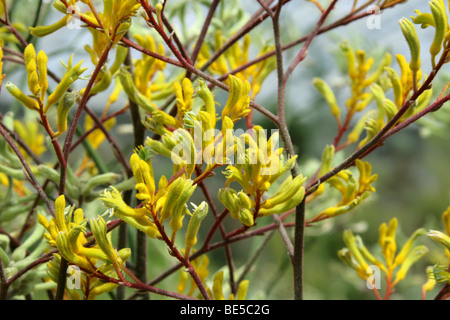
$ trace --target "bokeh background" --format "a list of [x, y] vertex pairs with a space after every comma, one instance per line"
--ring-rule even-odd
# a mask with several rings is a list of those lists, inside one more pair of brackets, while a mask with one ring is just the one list
[[[413, 125], [389, 139], [384, 146], [366, 158], [373, 166], [373, 172], [378, 174], [377, 192], [351, 213], [306, 229], [305, 248], [305, 299], [374, 299], [373, 294], [366, 287], [365, 282], [357, 277], [354, 271], [346, 267], [337, 257], [337, 251], [344, 247], [342, 232], [348, 228], [361, 235], [367, 247], [379, 255], [378, 226], [396, 216], [399, 220], [398, 243], [402, 244], [417, 228], [442, 229], [441, 214], [450, 204], [450, 175], [448, 166], [450, 157], [450, 106], [444, 106], [439, 112], [448, 118], [430, 116], [427, 123]], [[315, 38], [310, 48], [307, 58], [294, 72], [287, 90], [287, 113], [288, 123], [303, 172], [307, 175], [315, 171], [324, 147], [332, 142], [336, 128], [328, 107], [311, 84], [314, 77], [324, 78], [332, 87], [342, 105], [349, 95], [345, 70], [345, 63], [339, 49], [339, 42], [348, 41], [353, 48], [364, 50], [378, 62], [387, 51], [394, 55], [400, 52], [409, 58], [408, 48], [398, 25], [400, 18], [414, 15], [414, 10], [429, 11], [428, 1], [414, 0], [380, 12], [380, 29], [368, 29], [367, 18], [339, 28]], [[249, 299], [291, 299], [293, 295], [291, 265], [280, 237], [276, 232], [246, 278], [250, 280]], [[85, 30], [62, 30], [47, 38], [35, 42], [37, 49], [44, 49], [51, 59], [49, 68], [57, 72], [63, 72], [59, 59], [66, 61], [73, 52], [77, 61], [84, 59], [92, 72], [93, 67], [83, 45], [91, 41], [90, 33]], [[311, 30], [319, 17], [319, 11], [312, 3], [297, 0], [287, 4], [282, 14], [283, 44], [296, 39]], [[406, 279], [397, 288], [391, 299], [420, 299], [420, 288], [426, 280], [425, 267], [444, 260], [443, 250], [424, 236], [417, 241], [431, 248], [430, 254], [411, 269]], [[29, 25], [38, 4], [42, 4], [39, 24], [47, 24], [60, 18], [54, 12], [49, 1], [16, 0], [13, 18]], [[156, 241], [149, 241], [149, 279], [155, 277], [174, 263], [165, 248]], [[264, 237], [257, 237], [232, 246], [236, 270], [240, 271]], [[274, 73], [268, 77], [256, 101], [270, 110], [276, 110], [276, 77]], [[121, 116], [114, 132], [128, 156], [132, 149], [129, 116]], [[272, 41], [271, 24], [268, 20], [250, 34], [255, 48], [260, 44]], [[3, 114], [8, 111], [29, 118], [4, 90], [0, 97], [0, 108]], [[426, 74], [431, 68], [427, 49], [432, 38], [431, 30], [418, 30], [423, 46], [423, 69]], [[224, 251], [220, 249], [209, 254], [211, 274], [226, 266]], [[25, 84], [23, 69], [7, 62], [5, 66], [9, 81]], [[353, 1], [341, 0], [327, 21], [333, 21], [349, 12]], [[158, 175], [171, 176], [171, 164], [163, 158], [155, 157], [154, 164]], [[107, 98], [107, 93], [90, 100], [90, 107], [101, 112]], [[219, 175], [207, 181], [211, 192], [215, 196], [224, 179]], [[434, 86], [436, 94], [450, 78], [446, 66]], [[250, 15], [259, 7], [256, 1], [242, 0], [241, 4]], [[109, 166], [115, 167], [110, 148], [105, 142], [101, 148], [103, 158], [111, 159]], [[273, 128], [272, 124], [256, 113], [255, 122], [268, 129]], [[166, 279], [161, 285], [170, 288], [177, 284], [178, 274]], [[285, 53], [286, 65], [293, 57], [300, 47], [295, 47]], [[307, 218], [318, 213], [319, 207], [307, 207]], [[351, 147], [337, 155], [336, 162], [352, 152]], [[93, 205], [88, 212], [95, 215], [102, 209]], [[238, 225], [228, 219], [226, 227], [229, 231]], [[226, 102], [226, 94], [216, 92], [218, 99]], [[119, 100], [111, 109], [121, 108], [125, 100]], [[272, 222], [270, 218], [260, 222], [259, 226]], [[202, 198], [200, 193], [196, 193], [194, 200]], [[130, 233], [130, 247], [135, 239]], [[135, 31], [140, 31], [145, 26], [138, 26]], [[428, 297], [433, 297], [436, 292], [431, 292]], [[393, 67], [398, 70], [394, 58]]]

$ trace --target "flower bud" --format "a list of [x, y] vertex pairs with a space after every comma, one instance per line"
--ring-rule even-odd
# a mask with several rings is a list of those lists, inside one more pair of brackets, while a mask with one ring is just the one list
[[302, 184], [307, 180], [301, 175], [299, 175], [293, 179], [289, 176], [281, 186], [279, 190], [275, 195], [268, 199], [262, 204], [261, 208], [267, 209], [271, 209], [282, 204], [291, 200], [301, 189]]
[[130, 72], [123, 68], [120, 69], [119, 75], [119, 79], [123, 87], [123, 88], [129, 99], [137, 104], [148, 113], [151, 113], [157, 109], [151, 102], [148, 98], [138, 91], [133, 80]]
[[254, 222], [253, 213], [249, 210], [245, 208], [244, 208], [240, 210], [238, 216], [241, 223], [248, 227], [249, 227], [253, 226]]
[[340, 117], [340, 109], [335, 96], [333, 92], [326, 82], [323, 80], [319, 78], [314, 78], [313, 83], [316, 88], [321, 94], [325, 99], [329, 105], [331, 110], [331, 114], [337, 119], [341, 118]]
[[77, 255], [69, 245], [68, 236], [67, 232], [60, 232], [57, 237], [56, 240], [56, 245], [62, 257], [68, 261], [79, 266], [88, 270], [92, 270], [92, 266], [85, 257], [84, 257]]
[[113, 247], [111, 239], [111, 234], [107, 232], [107, 227], [106, 223], [103, 218], [100, 216], [94, 219], [90, 219], [90, 227], [93, 234], [99, 247], [106, 255], [111, 263], [116, 262], [118, 258], [118, 254]]
[[111, 172], [107, 173], [94, 176], [88, 180], [84, 187], [83, 188], [81, 193], [84, 197], [85, 196], [89, 195], [92, 190], [96, 187], [107, 184], [111, 184], [120, 178], [118, 174]]
[[172, 212], [176, 199], [180, 197], [182, 193], [183, 189], [183, 179], [176, 179], [176, 180], [172, 182], [167, 191], [167, 195], [164, 204], [164, 206], [161, 212], [161, 219], [160, 217], [161, 222], [162, 222], [168, 219], [172, 213]]
[[250, 83], [247, 81], [244, 82], [237, 77], [230, 74], [228, 78], [229, 90], [229, 96], [225, 106], [222, 112], [222, 118], [228, 116], [234, 121], [240, 118], [248, 115], [251, 111], [249, 107], [250, 100], [249, 93], [251, 89]]
[[43, 112], [46, 112], [51, 106], [59, 101], [67, 91], [74, 82], [80, 77], [82, 73], [89, 68], [82, 68], [81, 66], [84, 61], [80, 61], [79, 63], [72, 67], [72, 60], [73, 56], [71, 56], [67, 65], [67, 70], [60, 82], [53, 93], [47, 98], [46, 106]]
[[197, 95], [202, 99], [205, 104], [205, 109], [208, 114], [212, 117], [210, 118], [214, 120], [214, 122], [211, 127], [211, 128], [215, 128], [216, 111], [215, 106], [215, 102], [214, 97], [212, 93], [209, 89], [205, 82], [200, 80], [199, 83], [199, 90], [197, 91]]
[[442, 45], [448, 29], [448, 19], [445, 6], [442, 0], [433, 0], [429, 2], [429, 3], [433, 17], [435, 28], [435, 33], [434, 38], [432, 44], [430, 48], [430, 52], [432, 57], [432, 62], [434, 68], [435, 65], [435, 58], [439, 53], [442, 49]]
[[182, 221], [184, 217], [186, 210], [186, 203], [189, 199], [195, 190], [197, 186], [192, 184], [192, 180], [181, 178], [177, 178], [182, 180], [182, 187], [181, 194], [175, 200], [172, 211], [170, 225], [172, 229], [172, 233], [178, 231], [182, 226]]
[[428, 237], [444, 246], [449, 250], [450, 250], [450, 237], [442, 232], [435, 230], [430, 230], [427, 234]]
[[168, 114], [161, 110], [156, 110], [152, 112], [152, 118], [159, 123], [166, 126], [170, 126], [175, 128], [179, 128], [180, 127], [180, 123], [172, 116]]
[[38, 111], [39, 109], [39, 103], [35, 100], [26, 95], [18, 88], [13, 83], [9, 82], [5, 85], [5, 87], [10, 93], [13, 96], [26, 107], [31, 110], [35, 110]]
[[397, 255], [393, 264], [397, 266], [402, 264], [405, 260], [407, 256], [410, 252], [413, 246], [414, 242], [419, 236], [423, 235], [427, 234], [426, 233], [425, 229], [421, 228], [417, 230], [413, 233], [413, 234], [403, 246], [399, 253]]
[[450, 205], [444, 213], [443, 212], [442, 218], [445, 228], [447, 235], [450, 235]]
[[223, 271], [216, 273], [213, 280], [213, 289], [214, 299], [217, 300], [225, 300], [223, 293], [223, 285], [224, 275]]
[[174, 93], [175, 93], [178, 112], [179, 117], [182, 119], [187, 112], [191, 111], [193, 103], [192, 96], [193, 98], [194, 91], [192, 83], [188, 78], [184, 78], [181, 83], [177, 82], [174, 83]]
[[278, 204], [277, 204], [270, 208], [261, 208], [259, 212], [259, 214], [264, 216], [272, 214], [278, 214], [286, 212], [292, 209], [298, 205], [300, 204], [300, 203], [303, 199], [305, 195], [305, 189], [304, 187], [300, 187], [291, 198], [284, 201]]
[[238, 219], [238, 213], [240, 208], [238, 202], [236, 201], [237, 197], [237, 193], [234, 189], [230, 188], [223, 188], [219, 190], [219, 192], [218, 196], [221, 203], [229, 210], [231, 215], [234, 219]]
[[356, 244], [356, 240], [353, 234], [350, 230], [345, 230], [343, 234], [343, 238], [351, 254], [355, 261], [356, 267], [358, 270], [362, 270], [365, 272], [369, 267], [363, 256], [358, 248]]
[[331, 169], [333, 160], [334, 159], [335, 149], [334, 145], [327, 145], [324, 150], [322, 154], [321, 161], [321, 166], [318, 175], [320, 177], [326, 173]]
[[396, 276], [393, 282], [393, 285], [404, 279], [411, 266], [423, 257], [429, 251], [427, 247], [423, 245], [422, 245], [415, 247], [407, 256], [404, 261], [401, 265], [399, 270], [397, 271]]
[[39, 73], [39, 86], [41, 89], [40, 96], [42, 100], [44, 97], [48, 88], [47, 72], [47, 68], [48, 58], [44, 51], [41, 50], [37, 55], [37, 69]]
[[[65, 15], [64, 17], [57, 22], [53, 24], [46, 26], [42, 26], [30, 27], [30, 34], [36, 37], [44, 37], [55, 32], [60, 29], [66, 26], [68, 22], [71, 17], [70, 15]], [[66, 13], [66, 10], [64, 6], [64, 13]]]

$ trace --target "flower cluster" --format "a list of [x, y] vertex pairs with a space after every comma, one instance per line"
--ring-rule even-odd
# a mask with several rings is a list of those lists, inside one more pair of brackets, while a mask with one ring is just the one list
[[[387, 284], [386, 295], [388, 297], [396, 285], [403, 280], [411, 267], [415, 263], [419, 260], [429, 251], [427, 247], [423, 245], [414, 246], [415, 241], [419, 236], [427, 234], [425, 230], [421, 228], [415, 231], [403, 245], [401, 249], [397, 252], [396, 232], [398, 225], [398, 220], [394, 217], [388, 224], [384, 223], [379, 227], [379, 243], [384, 261], [379, 259], [365, 246], [361, 237], [355, 236], [351, 230], [344, 231], [343, 238], [347, 247], [339, 251], [338, 255], [345, 264], [355, 270], [358, 276], [367, 281], [374, 281], [373, 275], [375, 271], [374, 268], [379, 268], [385, 275]], [[374, 287], [375, 283], [369, 283]]]

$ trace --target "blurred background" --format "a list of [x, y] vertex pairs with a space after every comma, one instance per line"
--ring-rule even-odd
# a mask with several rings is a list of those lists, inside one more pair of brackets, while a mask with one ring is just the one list
[[[371, 163], [378, 179], [375, 185], [377, 192], [348, 214], [307, 228], [305, 244], [305, 299], [374, 299], [373, 293], [366, 288], [365, 282], [339, 260], [336, 252], [345, 246], [342, 237], [343, 230], [350, 229], [356, 234], [360, 234], [368, 248], [381, 259], [378, 243], [378, 225], [395, 217], [399, 218], [398, 241], [400, 246], [418, 228], [443, 230], [441, 215], [450, 204], [450, 175], [448, 167], [450, 156], [450, 108], [447, 104], [439, 112], [442, 116], [431, 116], [421, 124], [413, 125], [389, 139], [386, 144], [365, 159]], [[306, 60], [299, 65], [290, 80], [287, 92], [287, 117], [290, 130], [304, 175], [312, 174], [317, 168], [324, 146], [332, 143], [337, 128], [328, 108], [311, 83], [314, 77], [321, 77], [330, 84], [342, 106], [348, 97], [348, 80], [346, 76], [344, 57], [340, 54], [339, 43], [346, 41], [355, 49], [363, 49], [378, 62], [387, 51], [393, 55], [400, 53], [409, 59], [409, 52], [397, 22], [403, 17], [413, 16], [415, 9], [429, 13], [428, 1], [408, 1], [380, 13], [379, 29], [368, 29], [368, 19], [362, 19], [319, 36], [313, 41]], [[291, 265], [279, 235], [274, 233], [267, 246], [246, 278], [250, 280], [248, 297], [252, 299], [291, 299], [293, 295]], [[84, 59], [90, 73], [94, 69], [83, 46], [91, 42], [91, 35], [87, 30], [61, 30], [45, 39], [36, 39], [37, 50], [44, 49], [49, 56], [49, 69], [61, 75], [63, 68], [58, 60], [66, 61], [73, 52], [76, 62]], [[283, 44], [309, 33], [321, 15], [312, 3], [305, 1], [291, 1], [282, 12]], [[431, 248], [430, 253], [411, 269], [406, 279], [397, 288], [391, 299], [420, 299], [421, 286], [426, 282], [425, 267], [445, 260], [443, 250], [424, 236], [417, 241]], [[39, 24], [50, 24], [60, 19], [61, 15], [52, 8], [50, 1], [22, 0], [13, 2], [15, 7], [11, 19], [30, 25], [37, 6], [41, 4]], [[149, 241], [149, 280], [157, 276], [173, 263], [165, 248], [156, 241]], [[261, 242], [262, 236], [232, 245], [236, 270], [240, 271]], [[256, 101], [270, 110], [276, 110], [276, 76], [273, 72], [267, 79]], [[120, 116], [114, 133], [128, 156], [132, 150], [129, 115]], [[257, 53], [259, 45], [272, 42], [271, 22], [267, 20], [251, 33], [253, 50]], [[13, 112], [19, 117], [29, 117], [4, 89], [0, 97], [1, 113]], [[427, 49], [432, 38], [432, 30], [417, 30], [423, 46], [423, 72], [429, 72], [431, 65]], [[5, 62], [6, 79], [19, 85], [26, 84], [22, 68]], [[257, 1], [231, 1], [240, 4], [247, 14], [243, 14], [229, 30], [237, 29], [258, 7]], [[220, 249], [209, 253], [211, 275], [226, 265], [224, 251]], [[341, 0], [325, 24], [337, 20], [348, 13], [353, 1]], [[163, 158], [155, 157], [154, 168], [158, 168], [157, 174], [171, 176], [172, 165]], [[101, 113], [109, 92], [92, 98], [89, 106]], [[435, 96], [449, 80], [448, 67], [444, 67], [434, 87]], [[207, 181], [211, 194], [216, 195], [224, 179], [219, 175]], [[108, 144], [104, 143], [100, 149], [105, 159], [110, 159], [110, 168], [117, 167]], [[268, 130], [274, 125], [255, 112], [255, 122]], [[285, 53], [286, 66], [299, 50], [298, 45]], [[178, 280], [178, 274], [162, 282], [161, 286], [171, 288]], [[336, 164], [352, 152], [351, 147], [337, 154]], [[307, 218], [315, 216], [320, 207], [307, 207]], [[174, 25], [177, 33], [184, 34], [182, 26], [174, 16]], [[226, 220], [226, 229], [231, 230], [238, 226], [234, 221]], [[124, 105], [124, 96], [110, 110], [115, 111]], [[101, 207], [92, 206], [88, 211], [95, 215], [101, 212]], [[217, 98], [225, 103], [227, 95], [216, 91]], [[136, 25], [132, 32], [144, 31], [146, 26]], [[260, 226], [272, 222], [270, 217], [257, 225]], [[193, 203], [203, 199], [197, 191]], [[187, 17], [193, 19], [196, 13], [188, 10]], [[393, 58], [392, 68], [399, 70]], [[86, 86], [85, 82], [79, 81], [79, 87]], [[134, 240], [130, 234], [130, 247]], [[434, 297], [435, 291], [428, 296]]]

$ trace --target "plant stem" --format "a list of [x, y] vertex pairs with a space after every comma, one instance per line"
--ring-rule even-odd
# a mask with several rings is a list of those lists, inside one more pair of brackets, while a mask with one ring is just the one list
[[55, 296], [55, 300], [62, 300], [64, 299], [64, 295], [66, 284], [66, 280], [68, 265], [68, 261], [62, 257], [61, 256], [61, 261], [58, 276], [57, 283], [57, 287]]
[[[136, 256], [137, 256], [135, 269], [136, 277], [144, 283], [147, 282], [147, 258], [148, 254], [147, 252], [148, 240], [147, 235], [143, 232], [137, 229], [136, 236]], [[131, 120], [133, 128], [134, 142], [134, 146], [135, 148], [144, 144], [145, 134], [145, 128], [142, 124], [140, 115], [139, 106], [135, 103], [133, 101], [129, 100]], [[132, 62], [130, 53], [129, 51], [127, 57], [124, 64], [128, 67], [131, 74], [134, 74]], [[147, 299], [150, 297], [146, 294], [143, 298]], [[131, 172], [127, 175], [131, 178]]]
[[[277, 119], [276, 123], [280, 132], [280, 136], [285, 146], [288, 157], [295, 157], [295, 152], [286, 121], [285, 106], [286, 87], [288, 80], [299, 63], [305, 59], [310, 45], [319, 32], [326, 19], [333, 9], [338, 0], [333, 0], [328, 7], [322, 14], [314, 29], [308, 36], [303, 46], [297, 55], [285, 71], [283, 65], [283, 51], [281, 43], [280, 18], [281, 10], [283, 5], [282, 1], [279, 2], [274, 13], [267, 7], [263, 1], [258, 1], [272, 18], [277, 66], [278, 91], [277, 100]], [[296, 225], [294, 237], [294, 250], [293, 254], [294, 274], [294, 295], [295, 299], [303, 299], [303, 257], [305, 210], [305, 200], [303, 199], [302, 203], [297, 207], [295, 217]], [[292, 172], [293, 179], [299, 175], [300, 171], [296, 162]], [[289, 238], [284, 236], [284, 240], [289, 252], [292, 245]]]
[[303, 199], [299, 206], [297, 206], [295, 217], [294, 245], [294, 259], [293, 257], [294, 265], [294, 298], [297, 300], [303, 300], [303, 290], [304, 286], [303, 279], [303, 271], [304, 249], [304, 232], [305, 210], [305, 199]]

